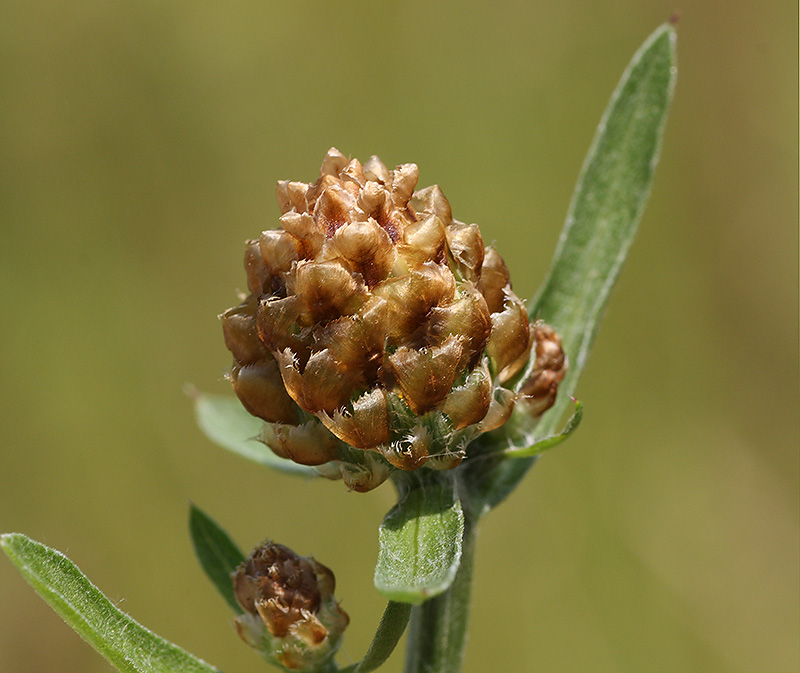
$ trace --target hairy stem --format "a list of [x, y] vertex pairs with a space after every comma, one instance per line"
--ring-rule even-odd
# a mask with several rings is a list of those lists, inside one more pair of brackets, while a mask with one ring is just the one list
[[407, 641], [407, 653], [405, 673], [457, 673], [460, 669], [465, 649], [471, 596], [471, 588], [477, 528], [477, 517], [466, 515], [461, 562], [455, 580], [446, 592], [412, 609]]

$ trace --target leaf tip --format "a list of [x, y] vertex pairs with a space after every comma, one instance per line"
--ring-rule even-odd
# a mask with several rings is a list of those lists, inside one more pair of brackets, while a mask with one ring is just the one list
[[10, 547], [13, 546], [14, 542], [20, 539], [26, 537], [20, 533], [5, 533], [0, 535], [0, 546], [8, 555], [10, 552]]

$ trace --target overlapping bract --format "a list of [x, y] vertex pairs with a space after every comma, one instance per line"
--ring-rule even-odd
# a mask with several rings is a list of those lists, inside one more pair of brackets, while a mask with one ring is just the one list
[[[327, 153], [316, 183], [279, 182], [277, 193], [282, 214], [279, 229], [264, 231], [258, 240], [248, 241], [245, 258], [249, 295], [222, 316], [226, 344], [235, 357], [230, 381], [247, 411], [267, 421], [263, 438], [277, 455], [317, 468], [323, 476], [344, 478], [350, 489], [365, 491], [379, 485], [394, 468], [413, 470], [423, 465], [443, 470], [459, 465], [469, 440], [504, 424], [520, 398], [538, 415], [552, 404], [566, 365], [557, 335], [547, 326], [529, 322], [525, 307], [512, 290], [507, 267], [495, 249], [485, 246], [477, 225], [454, 221], [449, 203], [437, 185], [415, 192], [419, 169], [412, 163], [390, 170], [374, 156], [363, 165], [332, 149]], [[535, 362], [525, 383], [517, 382], [534, 348]]]
[[237, 629], [243, 640], [261, 652], [266, 658], [291, 671], [316, 671], [336, 652], [349, 619], [334, 597], [335, 579], [331, 570], [311, 557], [301, 557], [287, 547], [267, 541], [253, 551], [249, 558], [239, 566], [234, 576], [234, 595], [245, 613], [236, 619]]

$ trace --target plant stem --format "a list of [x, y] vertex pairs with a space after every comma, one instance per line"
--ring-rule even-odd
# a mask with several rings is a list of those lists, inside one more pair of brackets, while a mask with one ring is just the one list
[[446, 592], [412, 609], [407, 639], [405, 673], [459, 673], [465, 648], [470, 605], [474, 555], [477, 532], [477, 517], [465, 511], [465, 524], [461, 562], [453, 584]]

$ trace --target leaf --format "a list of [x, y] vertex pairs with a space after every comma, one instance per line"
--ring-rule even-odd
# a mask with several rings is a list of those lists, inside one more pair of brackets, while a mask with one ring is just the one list
[[339, 673], [369, 673], [375, 670], [385, 662], [394, 650], [404, 632], [409, 620], [412, 606], [410, 604], [390, 601], [387, 606], [369, 649], [364, 658], [359, 663], [340, 669]]
[[545, 451], [558, 445], [571, 435], [578, 428], [583, 416], [583, 404], [575, 399], [575, 410], [562, 431], [539, 440], [530, 446], [524, 447], [514, 447], [507, 449], [503, 452], [504, 456], [512, 458], [527, 458], [535, 456]]
[[464, 516], [451, 479], [436, 481], [432, 479], [407, 490], [397, 505], [389, 511], [379, 529], [379, 551], [374, 581], [379, 592], [393, 601], [418, 604], [445, 591], [453, 581], [460, 561], [464, 526]]
[[557, 330], [569, 359], [569, 370], [559, 389], [559, 400], [542, 420], [537, 432], [547, 435], [553, 431], [567, 406], [584, 367], [604, 308], [629, 250], [649, 196], [677, 71], [675, 65], [675, 33], [673, 25], [665, 24], [655, 31], [637, 52], [622, 77], [602, 118], [579, 177], [549, 275], [532, 306], [531, 315], [540, 317]]
[[[569, 371], [560, 386], [556, 405], [543, 416], [535, 430], [534, 438], [553, 435], [569, 403], [585, 364], [606, 303], [626, 257], [649, 196], [677, 71], [675, 65], [676, 34], [673, 25], [665, 24], [658, 28], [637, 51], [617, 86], [602, 119], [581, 171], [548, 277], [532, 305], [530, 317], [542, 319], [557, 330], [569, 360]], [[534, 458], [499, 462], [479, 481], [473, 480], [484, 499], [485, 507], [492, 507], [499, 503], [527, 472]], [[504, 484], [496, 492], [491, 484]]]
[[233, 610], [239, 614], [244, 613], [234, 595], [232, 575], [240, 564], [245, 561], [245, 556], [224, 530], [209, 516], [191, 503], [189, 524], [191, 537], [196, 554], [201, 565], [206, 574], [222, 596], [226, 600]]
[[69, 559], [59, 552], [20, 534], [5, 534], [0, 537], [0, 545], [34, 590], [83, 638], [122, 673], [219, 673], [217, 669], [156, 635], [116, 608]]
[[191, 395], [194, 399], [196, 419], [199, 427], [209, 439], [220, 446], [254, 462], [288, 473], [307, 476], [315, 476], [316, 472], [311, 468], [277, 456], [267, 446], [256, 439], [260, 436], [264, 422], [248, 413], [235, 397], [206, 394], [192, 391]]

